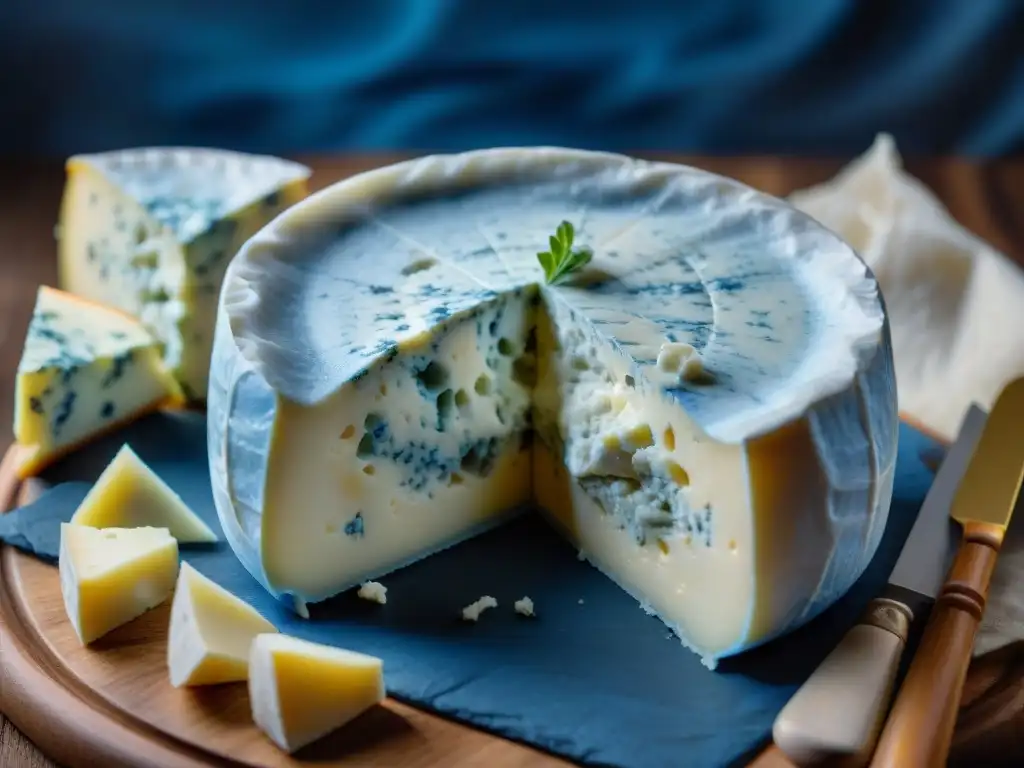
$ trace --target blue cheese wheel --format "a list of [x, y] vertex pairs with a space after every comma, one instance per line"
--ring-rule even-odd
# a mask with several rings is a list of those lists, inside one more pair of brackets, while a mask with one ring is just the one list
[[139, 318], [164, 345], [165, 358], [191, 401], [205, 400], [218, 296], [225, 269], [241, 244], [278, 213], [306, 195], [306, 181], [311, 172], [304, 166], [280, 158], [201, 148], [142, 148], [75, 156], [67, 161], [67, 180], [58, 228], [60, 288], [118, 308]]
[[[219, 305], [208, 408], [210, 462], [216, 503], [227, 538], [244, 565], [275, 595], [313, 603], [390, 572], [494, 525], [533, 500], [587, 559], [666, 623], [709, 664], [806, 623], [840, 597], [863, 572], [880, 542], [891, 498], [898, 423], [889, 329], [876, 280], [850, 247], [802, 212], [731, 180], [684, 166], [565, 149], [499, 149], [414, 160], [353, 177], [306, 199], [247, 242], [229, 267]], [[547, 285], [537, 258], [562, 220], [575, 225], [577, 245], [592, 249], [592, 262], [560, 284]]]

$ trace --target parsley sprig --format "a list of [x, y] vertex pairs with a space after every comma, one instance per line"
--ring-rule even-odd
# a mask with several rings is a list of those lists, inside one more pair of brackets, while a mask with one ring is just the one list
[[586, 247], [573, 248], [575, 232], [573, 225], [567, 221], [562, 221], [558, 227], [555, 234], [549, 238], [550, 250], [537, 253], [537, 258], [544, 271], [547, 283], [556, 284], [572, 273], [589, 263], [592, 257], [592, 251]]

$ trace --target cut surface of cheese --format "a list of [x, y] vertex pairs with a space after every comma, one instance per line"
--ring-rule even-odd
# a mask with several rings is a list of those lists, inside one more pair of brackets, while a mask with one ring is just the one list
[[250, 646], [257, 635], [277, 632], [276, 628], [248, 604], [199, 572], [186, 562], [182, 562], [172, 603], [168, 640], [168, 663], [170, 682], [174, 687], [207, 685], [248, 680]]
[[[803, 625], [839, 598], [863, 572], [878, 546], [890, 503], [898, 427], [889, 328], [874, 276], [849, 246], [803, 213], [740, 184], [696, 169], [600, 153], [544, 148], [481, 151], [409, 161], [346, 180], [295, 206], [247, 243], [227, 270], [212, 357], [208, 426], [213, 491], [225, 535], [244, 565], [273, 593], [319, 601], [474, 535], [535, 500], [583, 555], [675, 630], [709, 664]], [[584, 270], [555, 285], [546, 284], [537, 257], [563, 220], [594, 255]]]
[[384, 699], [386, 695], [382, 661], [375, 657], [313, 643], [282, 634], [264, 634], [256, 637], [251, 646], [249, 666], [249, 691], [253, 720], [276, 745], [288, 752], [294, 752], [339, 728]]
[[15, 382], [14, 431], [16, 441], [26, 448], [26, 457], [19, 470], [22, 476], [30, 476], [77, 446], [163, 405], [173, 405], [182, 401], [182, 392], [163, 362], [159, 343], [139, 322], [122, 313], [46, 286], [39, 288]]
[[60, 287], [119, 308], [141, 319], [164, 344], [166, 359], [191, 399], [204, 400], [218, 294], [225, 268], [241, 244], [274, 216], [305, 196], [308, 167], [273, 157], [199, 148], [140, 148], [71, 157], [67, 163], [67, 181], [58, 225]]
[[125, 443], [101, 474], [72, 517], [71, 523], [99, 528], [161, 527], [167, 529], [180, 543], [207, 543], [217, 541], [217, 536], [185, 503], [129, 446]]
[[62, 523], [59, 554], [59, 570], [62, 594], [67, 614], [77, 636], [83, 644], [88, 644], [162, 603], [171, 595], [178, 572], [178, 543], [165, 528], [101, 529]]

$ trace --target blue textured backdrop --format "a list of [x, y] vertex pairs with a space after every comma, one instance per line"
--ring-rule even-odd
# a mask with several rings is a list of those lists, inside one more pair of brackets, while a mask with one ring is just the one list
[[1024, 0], [1015, 0], [362, 0], [0, 0], [0, 148], [63, 153], [150, 143], [214, 144], [252, 150], [283, 151], [398, 148], [447, 149], [487, 145], [552, 143], [610, 149], [677, 149], [711, 152], [853, 153], [864, 149], [878, 129], [894, 133], [901, 148], [914, 152], [1004, 153], [1024, 150]]

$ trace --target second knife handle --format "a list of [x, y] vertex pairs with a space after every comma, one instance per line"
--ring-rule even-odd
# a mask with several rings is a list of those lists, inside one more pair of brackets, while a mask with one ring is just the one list
[[865, 765], [870, 758], [888, 703], [913, 616], [907, 605], [887, 598], [872, 599], [858, 624], [851, 629], [780, 712], [773, 726], [773, 741], [797, 766], [840, 765], [849, 768]]

